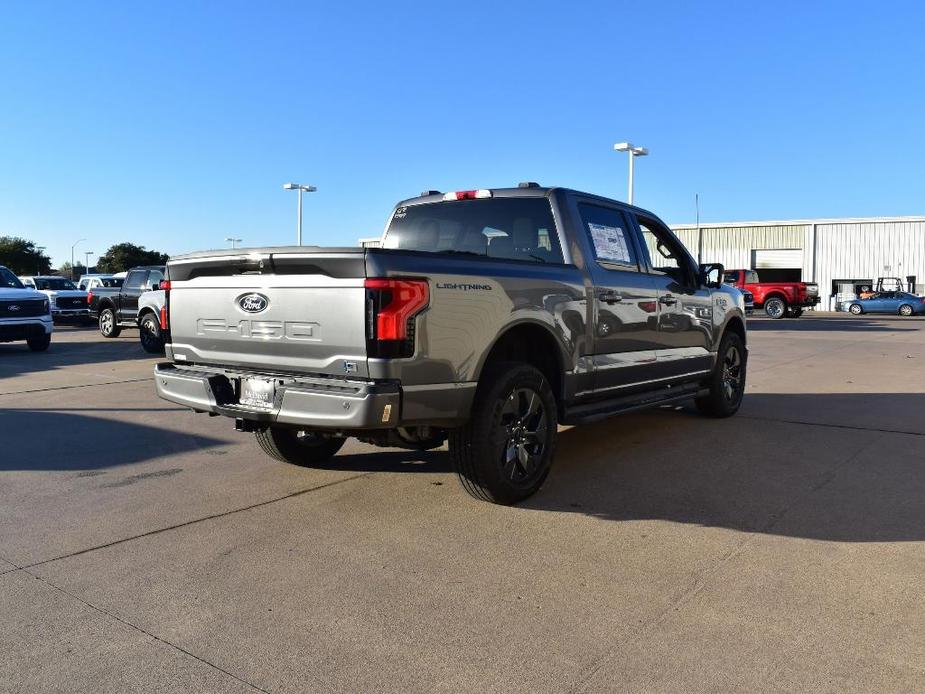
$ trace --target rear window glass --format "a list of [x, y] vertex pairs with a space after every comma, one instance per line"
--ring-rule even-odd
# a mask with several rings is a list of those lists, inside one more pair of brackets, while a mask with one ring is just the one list
[[382, 246], [388, 248], [443, 253], [456, 253], [544, 263], [564, 263], [549, 201], [545, 198], [493, 198], [424, 204], [396, 208], [388, 227]]
[[37, 289], [42, 290], [75, 290], [76, 286], [71, 281], [64, 278], [35, 278], [34, 282]]

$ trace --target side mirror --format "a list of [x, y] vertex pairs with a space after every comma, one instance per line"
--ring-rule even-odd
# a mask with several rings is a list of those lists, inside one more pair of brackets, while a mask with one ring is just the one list
[[708, 288], [718, 288], [722, 286], [724, 274], [724, 265], [717, 263], [700, 264], [700, 273], [701, 283]]

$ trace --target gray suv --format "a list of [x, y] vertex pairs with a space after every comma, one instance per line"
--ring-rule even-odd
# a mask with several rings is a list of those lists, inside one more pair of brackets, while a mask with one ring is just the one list
[[168, 263], [165, 318], [169, 326], [168, 360], [155, 368], [158, 395], [196, 411], [233, 417], [239, 430], [254, 432], [263, 450], [272, 457], [299, 465], [317, 464], [334, 456], [348, 436], [379, 445], [426, 449], [448, 443], [462, 486], [475, 497], [498, 503], [515, 503], [538, 491], [551, 467], [559, 424], [579, 424], [630, 410], [692, 399], [704, 414], [725, 418], [737, 412], [744, 394], [747, 354], [743, 295], [722, 283], [722, 266], [698, 266], [668, 227], [649, 211], [591, 194], [527, 183], [514, 188], [425, 193], [395, 206], [379, 248], [281, 247], [202, 252], [174, 258]]

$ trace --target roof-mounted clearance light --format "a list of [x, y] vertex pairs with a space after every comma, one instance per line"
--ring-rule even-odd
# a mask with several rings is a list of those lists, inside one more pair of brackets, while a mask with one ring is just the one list
[[447, 201], [470, 199], [492, 198], [492, 192], [487, 189], [480, 189], [478, 190], [458, 191], [445, 193], [442, 200]]

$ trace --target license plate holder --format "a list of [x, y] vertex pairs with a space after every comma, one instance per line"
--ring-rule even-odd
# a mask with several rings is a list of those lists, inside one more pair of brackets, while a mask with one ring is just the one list
[[239, 404], [243, 406], [266, 410], [273, 409], [275, 397], [275, 380], [266, 378], [242, 377], [240, 380], [239, 399]]

